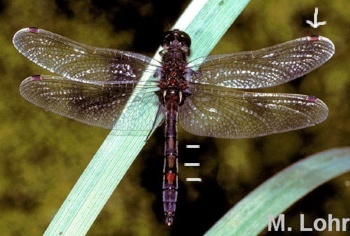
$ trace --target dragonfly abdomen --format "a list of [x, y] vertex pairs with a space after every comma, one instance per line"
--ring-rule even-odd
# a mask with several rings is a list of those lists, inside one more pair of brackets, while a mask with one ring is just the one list
[[163, 204], [165, 217], [165, 221], [168, 226], [172, 225], [174, 216], [175, 214], [177, 197], [178, 193], [178, 147], [177, 132], [178, 110], [178, 104], [172, 100], [169, 100], [167, 106], [165, 126], [165, 145], [164, 154], [163, 183]]

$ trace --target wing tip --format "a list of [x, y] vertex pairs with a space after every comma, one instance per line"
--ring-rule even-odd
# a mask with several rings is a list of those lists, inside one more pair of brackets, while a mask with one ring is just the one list
[[315, 96], [311, 95], [303, 95], [306, 97], [302, 99], [306, 100], [309, 103], [313, 104], [317, 104], [327, 109], [328, 111], [328, 108], [326, 104], [320, 99]]
[[21, 38], [26, 36], [29, 33], [39, 34], [42, 30], [36, 27], [27, 27], [29, 28], [24, 28], [18, 31], [14, 34], [12, 42], [16, 49], [21, 52], [21, 45], [20, 47], [21, 42]]
[[332, 55], [333, 55], [335, 51], [335, 47], [332, 41], [329, 39], [325, 37], [318, 35], [311, 35], [306, 37], [308, 41], [314, 42], [319, 41], [317, 42], [321, 41], [328, 44], [330, 49], [331, 49]]
[[306, 97], [306, 100], [309, 102], [316, 104], [320, 113], [319, 114], [323, 113], [321, 114], [323, 115], [318, 115], [320, 116], [314, 118], [313, 121], [313, 125], [319, 124], [327, 119], [329, 114], [329, 110], [326, 104], [320, 99], [314, 96], [310, 95]]
[[20, 94], [28, 100], [26, 95], [24, 95], [24, 90], [26, 90], [26, 87], [28, 83], [33, 82], [42, 81], [44, 79], [42, 75], [34, 75], [30, 76], [23, 80], [20, 85]]

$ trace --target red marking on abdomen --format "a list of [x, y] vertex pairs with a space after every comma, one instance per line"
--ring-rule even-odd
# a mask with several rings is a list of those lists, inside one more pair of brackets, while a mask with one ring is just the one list
[[175, 173], [170, 172], [166, 174], [166, 177], [168, 184], [172, 184], [174, 181], [176, 176]]

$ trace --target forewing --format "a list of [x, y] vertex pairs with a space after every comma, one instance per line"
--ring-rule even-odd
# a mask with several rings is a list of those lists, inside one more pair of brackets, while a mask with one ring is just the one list
[[198, 86], [192, 85], [191, 90], [191, 95], [186, 98], [186, 102], [180, 109], [180, 123], [185, 130], [196, 135], [220, 138], [249, 138], [261, 136], [309, 127], [319, 123], [326, 119], [328, 115], [328, 108], [322, 101], [312, 96], [293, 94], [265, 93], [258, 93], [246, 92], [233, 89], [225, 89], [202, 85]]
[[251, 89], [269, 87], [279, 85], [302, 76], [320, 66], [330, 59], [334, 52], [334, 45], [329, 39], [319, 36], [311, 36], [301, 38], [256, 51], [244, 52], [232, 54], [214, 55], [207, 58], [199, 68], [198, 73], [195, 73], [193, 77], [189, 82], [243, 89]]
[[[119, 116], [132, 92], [134, 84], [119, 85], [107, 84], [102, 85], [93, 83], [84, 83], [57, 76], [52, 76], [38, 75], [29, 77], [22, 82], [20, 86], [20, 92], [23, 97], [33, 103], [52, 112], [74, 119], [87, 124], [101, 127], [111, 129]], [[139, 102], [143, 102], [141, 98]]]
[[13, 42], [15, 47], [26, 57], [35, 63], [52, 72], [72, 80], [83, 81], [110, 83], [131, 83], [139, 80], [146, 67], [148, 66], [152, 59], [148, 57], [135, 53], [110, 49], [98, 48], [92, 47], [72, 40], [45, 30], [34, 28], [26, 28], [19, 31], [14, 35]]

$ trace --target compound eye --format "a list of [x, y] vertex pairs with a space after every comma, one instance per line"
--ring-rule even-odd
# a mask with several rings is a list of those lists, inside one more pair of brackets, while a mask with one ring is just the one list
[[191, 41], [190, 36], [186, 33], [182, 31], [178, 31], [179, 35], [179, 39], [178, 39], [184, 47], [185, 46], [190, 47], [191, 45]]
[[174, 32], [172, 31], [166, 31], [163, 35], [163, 41], [162, 45], [165, 46], [169, 46], [171, 43], [172, 42], [175, 40]]

